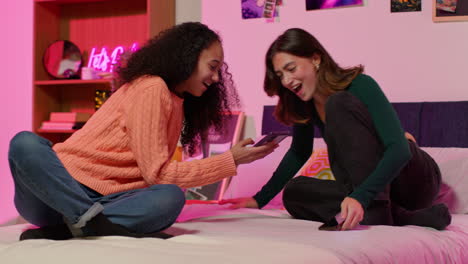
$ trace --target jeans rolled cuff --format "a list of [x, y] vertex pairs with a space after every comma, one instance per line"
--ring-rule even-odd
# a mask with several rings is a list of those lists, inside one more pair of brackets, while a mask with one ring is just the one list
[[88, 221], [104, 210], [104, 207], [99, 203], [94, 203], [80, 218], [78, 222], [72, 225], [73, 228], [81, 228], [85, 226]]

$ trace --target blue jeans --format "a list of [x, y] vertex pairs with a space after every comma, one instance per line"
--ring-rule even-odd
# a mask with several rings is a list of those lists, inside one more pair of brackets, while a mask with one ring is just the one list
[[119, 224], [136, 233], [150, 233], [162, 230], [173, 224], [183, 208], [185, 201], [184, 194], [178, 186], [170, 184], [153, 185], [147, 188], [121, 192], [103, 196], [97, 192], [83, 185], [74, 179], [65, 168], [52, 148], [52, 143], [46, 139], [30, 132], [20, 132], [10, 141], [9, 162], [15, 185], [15, 193], [14, 202], [18, 211], [27, 221], [38, 226], [56, 225], [65, 223], [78, 228], [83, 227], [89, 219], [102, 212], [113, 223]]

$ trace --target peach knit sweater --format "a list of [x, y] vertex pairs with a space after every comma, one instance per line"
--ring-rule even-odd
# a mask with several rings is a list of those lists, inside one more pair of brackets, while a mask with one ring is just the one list
[[215, 182], [223, 178], [236, 175], [236, 167], [230, 151], [206, 159], [187, 162], [170, 161], [176, 147], [181, 131], [183, 120], [183, 100], [170, 92], [163, 80], [158, 77], [145, 76], [125, 85], [109, 98], [106, 102], [92, 117], [83, 128], [74, 133], [66, 142], [56, 144], [53, 148], [69, 173], [78, 181], [104, 195], [118, 192], [147, 187], [156, 184], [176, 184], [182, 188], [199, 186]]

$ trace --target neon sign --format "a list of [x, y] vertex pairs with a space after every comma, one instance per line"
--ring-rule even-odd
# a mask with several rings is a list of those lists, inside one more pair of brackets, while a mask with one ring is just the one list
[[[88, 63], [88, 67], [93, 68], [98, 71], [113, 72], [114, 66], [119, 60], [121, 55], [125, 52], [125, 48], [122, 46], [116, 46], [110, 53], [106, 47], [102, 47], [99, 53], [96, 53], [97, 48], [93, 47], [91, 50]], [[129, 48], [132, 53], [138, 49], [138, 43], [133, 43], [131, 47]]]

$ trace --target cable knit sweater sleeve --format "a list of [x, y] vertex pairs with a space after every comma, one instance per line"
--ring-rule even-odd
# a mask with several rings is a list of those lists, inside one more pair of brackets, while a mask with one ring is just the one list
[[205, 185], [236, 174], [236, 166], [230, 151], [206, 159], [187, 162], [181, 162], [171, 161], [172, 152], [180, 135], [180, 129], [174, 130], [169, 128], [178, 115], [182, 115], [183, 111], [181, 99], [175, 99], [163, 81], [159, 78], [151, 78], [138, 83], [138, 92], [134, 94], [132, 102], [128, 105], [124, 114], [124, 126], [130, 138], [130, 147], [134, 155], [142, 176], [148, 185], [157, 184], [176, 184], [183, 188]]

